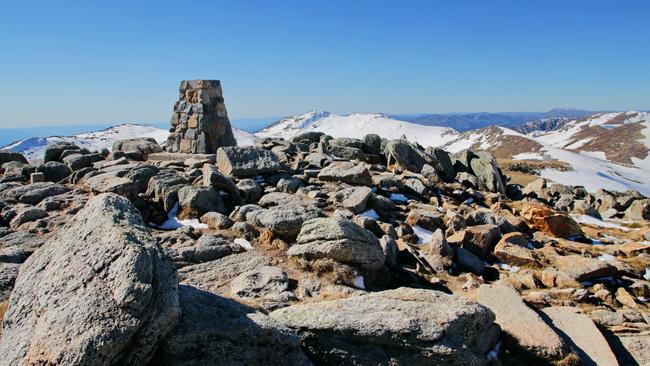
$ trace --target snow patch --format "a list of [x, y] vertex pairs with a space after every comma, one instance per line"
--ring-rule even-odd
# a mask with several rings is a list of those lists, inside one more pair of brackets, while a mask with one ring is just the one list
[[427, 243], [431, 240], [433, 234], [434, 233], [421, 227], [416, 225], [412, 228], [414, 232], [418, 239], [418, 244], [422, 244]]
[[252, 250], [253, 248], [252, 244], [247, 240], [242, 238], [236, 238], [235, 240], [234, 238], [234, 243], [239, 245], [246, 250]]
[[391, 193], [389, 199], [396, 202], [407, 202], [408, 200], [408, 199], [405, 195], [401, 194]]
[[151, 226], [163, 230], [175, 230], [184, 226], [190, 226], [196, 229], [209, 229], [207, 224], [200, 223], [198, 219], [191, 219], [179, 220], [177, 216], [179, 209], [179, 205], [177, 202], [172, 209], [168, 212], [168, 219], [164, 223], [160, 225], [156, 225], [152, 223], [148, 224]]
[[376, 211], [374, 209], [370, 209], [360, 214], [360, 216], [368, 217], [377, 220], [381, 219], [380, 218]]
[[359, 276], [355, 276], [353, 280], [353, 286], [360, 289], [365, 290], [366, 290], [364, 278], [363, 276], [357, 275]]

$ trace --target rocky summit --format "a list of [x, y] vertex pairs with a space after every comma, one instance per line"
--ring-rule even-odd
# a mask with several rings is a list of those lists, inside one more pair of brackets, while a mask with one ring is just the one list
[[236, 147], [218, 81], [183, 81], [171, 123], [171, 133], [165, 147], [146, 137], [114, 142], [112, 150], [93, 151], [66, 141], [47, 146], [41, 159], [28, 160], [20, 154], [1, 151], [0, 206], [0, 365], [523, 365], [649, 365], [650, 357], [650, 200], [637, 191], [587, 190], [578, 184], [566, 185], [539, 178], [524, 186], [516, 184], [490, 153], [476, 149], [452, 153], [402, 138], [388, 140], [374, 134], [348, 139], [311, 131], [285, 139], [277, 137], [258, 138], [252, 146]]

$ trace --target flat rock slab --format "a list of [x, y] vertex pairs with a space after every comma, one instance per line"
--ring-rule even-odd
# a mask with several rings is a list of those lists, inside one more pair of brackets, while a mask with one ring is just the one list
[[572, 307], [548, 307], [541, 311], [548, 317], [549, 323], [559, 331], [575, 348], [584, 365], [614, 366], [618, 365], [617, 360], [609, 345], [604, 337], [590, 318], [583, 314], [579, 313], [577, 309]]
[[301, 335], [303, 348], [317, 365], [475, 365], [487, 365], [486, 355], [496, 341], [499, 331], [494, 322], [494, 314], [486, 308], [474, 302], [455, 296], [432, 290], [401, 288], [379, 292], [336, 300], [290, 306], [273, 312], [270, 317], [295, 330]]
[[477, 301], [492, 310], [496, 316], [496, 323], [517, 342], [520, 347], [536, 356], [546, 360], [558, 360], [564, 358], [568, 353], [568, 348], [560, 336], [533, 310], [526, 305], [517, 291], [502, 281], [499, 281], [491, 285], [482, 285], [477, 291]]
[[150, 161], [160, 161], [164, 162], [171, 161], [184, 161], [188, 159], [205, 160], [209, 160], [213, 165], [216, 160], [216, 154], [201, 154], [183, 153], [161, 152], [159, 153], [155, 153], [149, 154], [147, 159]]

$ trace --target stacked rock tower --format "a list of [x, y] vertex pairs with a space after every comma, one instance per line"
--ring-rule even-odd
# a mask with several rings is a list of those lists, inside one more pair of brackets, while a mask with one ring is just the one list
[[171, 119], [170, 135], [167, 140], [166, 151], [178, 153], [214, 154], [219, 147], [237, 145], [234, 137], [225, 106], [220, 80], [186, 80], [181, 82], [179, 99], [175, 104]]

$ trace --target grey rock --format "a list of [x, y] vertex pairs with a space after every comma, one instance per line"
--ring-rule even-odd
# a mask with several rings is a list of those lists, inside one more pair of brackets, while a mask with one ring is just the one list
[[646, 220], [650, 220], [650, 199], [640, 199], [642, 200], [637, 200], [631, 203], [631, 204], [627, 210], [625, 210], [625, 218], [642, 221]]
[[475, 176], [467, 172], [458, 172], [455, 179], [464, 186], [468, 188], [472, 188], [476, 189], [479, 187], [478, 178]]
[[179, 260], [194, 263], [200, 263], [212, 261], [236, 253], [242, 252], [243, 248], [231, 241], [219, 236], [206, 234], [200, 237], [196, 242], [194, 246], [182, 248], [178, 250]]
[[480, 276], [484, 272], [485, 268], [485, 264], [483, 261], [466, 249], [461, 247], [454, 247], [455, 259], [460, 268], [466, 270]]
[[121, 140], [115, 142], [112, 147], [112, 152], [120, 151], [123, 152], [137, 152], [146, 160], [149, 154], [162, 152], [163, 150], [156, 141], [156, 140], [150, 137], [139, 137], [136, 138]]
[[251, 308], [229, 299], [188, 286], [179, 286], [179, 295], [182, 314], [178, 324], [167, 338], [160, 342], [157, 352], [151, 364], [163, 366], [183, 366], [216, 365], [232, 366], [241, 365], [266, 365], [264, 364], [306, 366], [311, 364], [300, 348], [300, 342], [296, 334], [269, 317]]
[[224, 191], [229, 197], [231, 202], [237, 204], [240, 200], [240, 193], [238, 188], [232, 180], [218, 171], [214, 165], [204, 164], [202, 169], [203, 175], [203, 183], [204, 187], [211, 187], [218, 191]]
[[149, 180], [145, 196], [152, 198], [156, 202], [160, 202], [168, 213], [178, 201], [178, 191], [189, 183], [187, 179], [171, 169], [163, 169]]
[[28, 177], [35, 172], [36, 167], [31, 165], [16, 161], [10, 161], [12, 162], [7, 162], [0, 165], [4, 171], [4, 178], [13, 177]]
[[372, 185], [372, 178], [369, 170], [361, 164], [356, 165], [351, 162], [337, 162], [331, 164], [323, 169], [319, 173], [318, 178], [324, 181], [337, 181], [354, 185], [365, 185], [369, 186]]
[[17, 279], [4, 320], [0, 351], [3, 357], [0, 363], [4, 365], [50, 363], [53, 359], [59, 364], [111, 365], [116, 364], [146, 364], [152, 356], [158, 340], [169, 332], [176, 322], [179, 312], [176, 273], [171, 262], [166, 258], [149, 233], [139, 214], [129, 201], [116, 195], [106, 194], [92, 199], [67, 227], [60, 231], [27, 260]]
[[394, 238], [387, 235], [385, 235], [380, 238], [379, 242], [381, 246], [385, 256], [385, 263], [388, 267], [397, 268], [397, 259], [398, 247], [397, 243]]
[[403, 139], [387, 141], [384, 152], [390, 165], [393, 162], [410, 171], [416, 173], [420, 173], [424, 165], [434, 160], [430, 155], [425, 152], [420, 150], [417, 146]]
[[296, 299], [289, 287], [289, 280], [287, 275], [281, 268], [270, 266], [265, 266], [242, 273], [231, 282], [231, 295], [242, 298], [259, 298], [271, 301], [288, 302]]
[[362, 365], [394, 364], [399, 365], [487, 365], [485, 355], [497, 340], [499, 332], [494, 323], [494, 314], [484, 307], [465, 299], [433, 290], [401, 288], [395, 290], [385, 291], [342, 299], [290, 306], [270, 313], [272, 318], [299, 332], [303, 348], [315, 364]]
[[44, 152], [44, 162], [56, 161], [59, 162], [64, 151], [79, 151], [83, 149], [69, 142], [61, 141], [63, 142], [58, 142], [47, 146]]
[[78, 154], [73, 154], [69, 155], [62, 159], [63, 163], [67, 165], [72, 171], [76, 171], [81, 169], [92, 165], [92, 162], [90, 156], [76, 153]]
[[385, 256], [379, 241], [371, 232], [360, 227], [351, 221], [326, 218], [315, 218], [304, 223], [296, 240], [297, 244], [288, 249], [287, 255], [300, 257], [310, 260], [325, 258], [333, 259], [338, 262], [359, 267], [366, 270], [376, 270], [382, 267], [385, 261]]
[[336, 192], [333, 197], [335, 201], [343, 207], [350, 210], [355, 214], [361, 213], [366, 210], [366, 206], [371, 195], [373, 191], [368, 187], [351, 187], [347, 188], [344, 188]]
[[178, 197], [180, 209], [179, 216], [183, 218], [192, 217], [197, 218], [209, 212], [214, 212], [225, 213], [226, 211], [220, 196], [214, 189], [210, 188], [189, 186], [185, 186], [178, 191]]
[[225, 174], [240, 177], [248, 177], [263, 174], [274, 173], [282, 168], [276, 156], [271, 152], [264, 149], [252, 147], [232, 147], [223, 147], [218, 149], [217, 154], [217, 159], [216, 163], [219, 170]]
[[293, 142], [298, 142], [302, 141], [307, 140], [314, 143], [318, 143], [325, 134], [321, 132], [311, 131], [307, 132], [305, 132], [295, 136], [290, 140]]
[[69, 176], [73, 171], [65, 164], [53, 161], [50, 161], [36, 167], [36, 172], [44, 174], [46, 181], [55, 182], [55, 183], [61, 181]]
[[236, 186], [240, 193], [241, 198], [248, 203], [254, 203], [258, 201], [262, 196], [264, 192], [262, 186], [258, 184], [255, 180], [250, 178], [246, 178], [239, 181]]
[[501, 325], [502, 330], [508, 334], [522, 347], [537, 356], [548, 361], [555, 360], [560, 360], [568, 354], [569, 348], [560, 336], [534, 311], [525, 304], [517, 291], [501, 280], [491, 285], [482, 285], [477, 291], [477, 300], [495, 313], [497, 324]]
[[208, 225], [212, 229], [216, 229], [221, 230], [230, 228], [235, 223], [229, 217], [223, 214], [216, 212], [209, 212], [200, 217], [200, 222]]
[[17, 277], [19, 272], [20, 264], [16, 263], [4, 263], [0, 262], [0, 303], [7, 301], [12, 291]]
[[343, 159], [350, 160], [358, 160], [362, 161], [366, 160], [366, 156], [362, 149], [357, 148], [342, 146], [338, 146], [334, 145], [329, 147], [329, 152], [336, 157]]
[[482, 157], [471, 160], [471, 168], [478, 180], [479, 188], [485, 190], [498, 193], [505, 194], [505, 185], [503, 181], [499, 170], [493, 157], [483, 157]]
[[292, 193], [297, 192], [299, 188], [303, 187], [304, 185], [303, 181], [298, 178], [294, 177], [290, 177], [288, 178], [282, 178], [277, 182], [276, 187], [279, 192]]
[[287, 204], [285, 205], [273, 206], [260, 213], [257, 217], [259, 223], [279, 237], [292, 240], [297, 236], [301, 229], [302, 224], [306, 221], [320, 216], [320, 210], [314, 208], [308, 209], [303, 206], [294, 204]]
[[368, 154], [375, 155], [379, 155], [381, 152], [381, 137], [376, 134], [368, 134], [363, 137], [363, 145], [362, 150]]
[[229, 294], [231, 281], [242, 273], [267, 265], [271, 265], [271, 259], [255, 251], [246, 252], [229, 255], [213, 261], [187, 266], [179, 269], [179, 274], [181, 283], [190, 285], [199, 288], [203, 290], [225, 295]]
[[25, 164], [29, 164], [28, 160], [21, 154], [19, 153], [4, 149], [0, 149], [0, 166], [8, 162], [17, 162]]
[[21, 226], [22, 224], [38, 220], [47, 217], [48, 215], [46, 211], [42, 209], [31, 206], [22, 206], [17, 209], [15, 215], [12, 219], [10, 223], [10, 227], [17, 228]]

